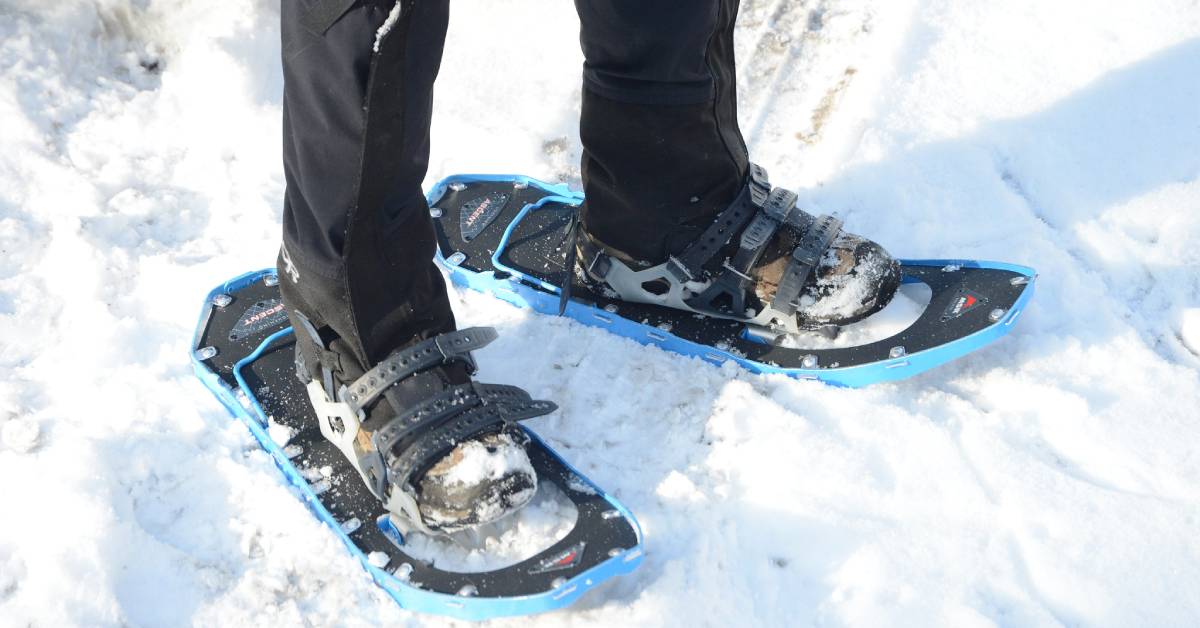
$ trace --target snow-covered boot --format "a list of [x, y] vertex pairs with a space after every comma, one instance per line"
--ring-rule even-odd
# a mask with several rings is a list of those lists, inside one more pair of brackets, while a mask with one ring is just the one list
[[588, 233], [586, 219], [578, 239], [578, 270], [586, 284], [627, 301], [664, 305], [709, 316], [744, 320], [750, 325], [777, 335], [851, 324], [879, 311], [889, 303], [901, 282], [900, 264], [878, 244], [841, 230], [841, 221], [830, 216], [814, 216], [796, 207], [797, 194], [781, 188], [772, 188], [762, 167], [751, 165], [748, 179], [734, 201], [707, 226], [699, 238], [665, 260], [641, 260], [622, 252], [620, 242], [603, 242]]
[[367, 486], [408, 528], [433, 533], [447, 533], [495, 521], [527, 504], [536, 492], [537, 478], [525, 449], [529, 437], [515, 422], [549, 413], [557, 407], [549, 401], [532, 400], [526, 392], [513, 386], [481, 384], [470, 379], [476, 368], [470, 352], [491, 342], [497, 336], [492, 328], [474, 328], [445, 333], [397, 350], [367, 370], [359, 364], [340, 338], [326, 338], [328, 330], [317, 330], [302, 314], [292, 311], [297, 322], [297, 374], [305, 384], [323, 435], [337, 446], [359, 472]]

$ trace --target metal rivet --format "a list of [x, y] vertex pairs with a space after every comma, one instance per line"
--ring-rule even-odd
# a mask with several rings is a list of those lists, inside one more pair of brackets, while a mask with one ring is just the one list
[[668, 322], [661, 322], [656, 327], [660, 330], [668, 332], [672, 330], [672, 324]]
[[624, 550], [615, 547], [608, 550], [607, 554], [610, 558], [618, 556]]
[[621, 516], [619, 511], [614, 509], [604, 511], [601, 515], [602, 519], [606, 520], [610, 520]]
[[279, 281], [278, 275], [274, 273], [264, 275], [263, 279], [264, 285], [270, 287], [278, 285]]
[[439, 218], [443, 216], [443, 210], [438, 207], [431, 207], [429, 211], [431, 217], [435, 218]]
[[611, 313], [615, 313], [618, 311], [618, 307], [614, 304], [609, 303], [603, 307], [604, 311]]
[[446, 259], [446, 263], [451, 266], [457, 266], [463, 263], [467, 258], [466, 254], [459, 252], [455, 252]]
[[459, 192], [463, 191], [466, 187], [466, 185], [462, 183], [456, 182], [450, 184], [449, 187], [452, 191]]
[[726, 341], [719, 341], [714, 344], [714, 348], [722, 351], [726, 351], [730, 349], [730, 343]]
[[948, 264], [942, 268], [942, 272], [955, 272], [961, 269], [961, 265], [957, 264]]
[[223, 308], [230, 304], [233, 299], [230, 295], [224, 294], [218, 294], [213, 297], [212, 302], [215, 306], [219, 308]]
[[478, 592], [476, 587], [471, 584], [467, 584], [460, 588], [456, 594], [463, 597], [471, 597], [476, 596]]
[[808, 354], [803, 357], [802, 362], [802, 367], [810, 369], [818, 367], [818, 359], [816, 355]]
[[218, 355], [218, 351], [216, 347], [208, 346], [209, 347], [204, 347], [196, 351], [196, 357], [200, 360], [208, 360]]
[[513, 185], [514, 189], [518, 190], [522, 190], [528, 188], [528, 183], [524, 181], [514, 181]]
[[1029, 278], [1025, 276], [1018, 276], [1010, 279], [1010, 285], [1016, 286], [1025, 285], [1029, 283]]
[[551, 584], [553, 588], [559, 588], [566, 584], [567, 580], [563, 577], [558, 577], [553, 580]]
[[989, 314], [989, 320], [993, 322], [999, 321], [1006, 314], [1006, 310], [1002, 308], [997, 308], [992, 310]]
[[889, 354], [889, 358], [897, 358], [902, 357], [906, 354], [906, 350], [904, 346], [895, 346], [890, 349]]

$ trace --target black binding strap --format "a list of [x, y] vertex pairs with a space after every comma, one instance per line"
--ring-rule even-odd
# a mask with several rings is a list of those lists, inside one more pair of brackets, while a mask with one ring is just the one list
[[418, 434], [454, 415], [477, 405], [489, 405], [499, 403], [517, 404], [531, 401], [528, 393], [517, 387], [503, 385], [479, 384], [473, 382], [450, 387], [418, 405], [399, 413], [371, 437], [378, 451], [390, 451], [400, 441], [413, 435]]
[[687, 300], [688, 304], [696, 310], [737, 317], [748, 317], [746, 298], [752, 291], [754, 280], [750, 273], [765, 251], [768, 243], [781, 224], [808, 224], [807, 213], [795, 209], [797, 194], [781, 188], [774, 188], [770, 193], [762, 211], [756, 214], [740, 235], [739, 248], [732, 258], [724, 263], [722, 272], [705, 291]]
[[373, 436], [377, 450], [381, 452], [387, 465], [389, 481], [399, 486], [404, 486], [450, 452], [457, 444], [483, 434], [515, 430], [514, 422], [548, 414], [558, 408], [553, 402], [530, 399], [527, 392], [512, 387], [497, 386], [479, 393], [474, 385], [464, 385], [442, 401], [441, 410], [432, 410], [437, 404], [421, 404], [429, 407], [427, 414], [420, 415], [420, 410], [406, 411]]
[[356, 409], [364, 407], [372, 402], [376, 397], [393, 384], [415, 373], [454, 359], [463, 359], [471, 363], [470, 352], [485, 346], [497, 338], [497, 333], [493, 328], [477, 327], [439, 335], [407, 348], [395, 352], [355, 381], [341, 394], [342, 400]]
[[702, 278], [702, 269], [729, 241], [733, 235], [744, 228], [763, 206], [767, 201], [771, 190], [765, 169], [751, 163], [749, 177], [745, 186], [731, 205], [721, 212], [705, 232], [678, 257], [672, 256], [667, 263], [667, 270], [680, 282], [693, 281]]
[[809, 275], [841, 230], [842, 221], [832, 216], [827, 215], [815, 219], [811, 227], [805, 232], [793, 253], [781, 279], [770, 307], [786, 316], [794, 314], [799, 305], [800, 293]]

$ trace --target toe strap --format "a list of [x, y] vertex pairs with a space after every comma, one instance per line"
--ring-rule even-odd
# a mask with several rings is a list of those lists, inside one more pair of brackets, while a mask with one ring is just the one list
[[[777, 230], [784, 226], [802, 234], [785, 270], [775, 296], [767, 307], [772, 315], [785, 319], [796, 312], [801, 291], [808, 277], [841, 229], [841, 221], [831, 216], [815, 217], [797, 207], [798, 194], [782, 188], [773, 188], [760, 203], [748, 191], [767, 183], [765, 171], [755, 165], [747, 187], [727, 212], [749, 199], [754, 212], [740, 235], [738, 251], [722, 263], [722, 268], [705, 290], [687, 300], [687, 304], [698, 311], [733, 317], [753, 317], [758, 315], [748, 310], [747, 297], [752, 294], [755, 281], [751, 274]], [[700, 263], [705, 264], [730, 239], [731, 234]], [[692, 250], [706, 241], [703, 239], [683, 254], [683, 259], [691, 259]], [[722, 223], [720, 216], [714, 225]]]
[[532, 399], [524, 390], [513, 386], [469, 383], [451, 387], [418, 405], [399, 413], [371, 436], [374, 446], [382, 455], [388, 471], [389, 481], [399, 486], [404, 486], [447, 454], [459, 443], [479, 435], [511, 429], [515, 422], [548, 414], [558, 407], [552, 402]]
[[792, 316], [799, 306], [800, 294], [810, 274], [841, 231], [842, 220], [826, 215], [814, 220], [813, 224], [804, 234], [791, 256], [778, 285], [777, 290], [769, 307], [785, 316]]

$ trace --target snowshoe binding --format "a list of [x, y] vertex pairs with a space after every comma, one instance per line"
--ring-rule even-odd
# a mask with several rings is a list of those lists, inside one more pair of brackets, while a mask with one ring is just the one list
[[369, 489], [406, 528], [429, 533], [447, 533], [493, 522], [526, 505], [536, 492], [537, 480], [525, 450], [530, 438], [516, 426], [516, 421], [542, 416], [557, 408], [552, 402], [531, 399], [527, 393], [517, 387], [475, 383], [469, 378], [476, 368], [470, 353], [497, 338], [492, 328], [474, 328], [442, 334], [395, 352], [369, 370], [357, 368], [348, 352], [336, 355], [334, 368], [317, 357], [334, 355], [336, 343], [325, 344], [318, 330], [299, 313], [292, 314], [305, 330], [297, 342], [297, 372], [320, 419], [321, 433], [338, 447], [358, 472]]
[[679, 253], [658, 264], [634, 259], [590, 236], [584, 228], [577, 244], [581, 279], [627, 302], [662, 305], [702, 315], [741, 321], [760, 335], [773, 337], [852, 324], [881, 310], [890, 302], [901, 282], [900, 264], [878, 244], [841, 230], [841, 221], [831, 216], [814, 216], [796, 207], [796, 193], [769, 185], [765, 169], [751, 164], [749, 178], [732, 204], [718, 215], [696, 241]]

